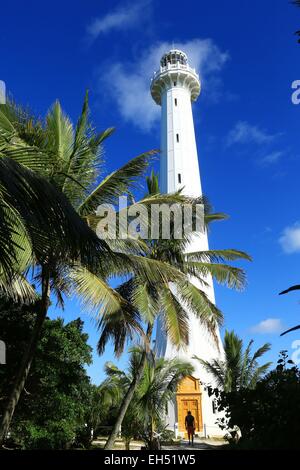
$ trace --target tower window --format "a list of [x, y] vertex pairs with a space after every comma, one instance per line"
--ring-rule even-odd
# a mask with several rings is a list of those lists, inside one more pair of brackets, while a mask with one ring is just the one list
[[178, 183], [181, 184], [181, 175], [182, 174], [178, 173]]
[[179, 141], [179, 135], [177, 132], [176, 137], [177, 144]]
[[217, 413], [217, 404], [215, 399], [213, 399], [212, 404], [212, 410], [214, 414]]
[[178, 86], [177, 85], [177, 82], [175, 80], [174, 82], [174, 87]]
[[177, 98], [175, 98], [174, 103], [175, 101], [175, 106], [177, 106]]

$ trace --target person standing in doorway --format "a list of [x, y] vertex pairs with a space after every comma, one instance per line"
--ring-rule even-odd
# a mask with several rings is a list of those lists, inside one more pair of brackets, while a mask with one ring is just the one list
[[195, 423], [195, 419], [193, 415], [192, 416], [191, 411], [188, 411], [188, 413], [186, 417], [185, 418], [185, 426], [188, 434], [189, 446], [192, 442], [192, 447], [194, 442]]

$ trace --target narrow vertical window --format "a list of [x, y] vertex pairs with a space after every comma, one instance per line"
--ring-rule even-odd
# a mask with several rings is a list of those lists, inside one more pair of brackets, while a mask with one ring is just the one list
[[177, 132], [176, 137], [176, 141], [179, 142], [179, 134]]
[[212, 409], [214, 415], [217, 411], [216, 401], [214, 399], [212, 402]]
[[181, 175], [179, 172], [178, 177], [178, 183], [181, 184]]
[[174, 82], [174, 87], [178, 86], [177, 85], [177, 82], [175, 80]]
[[177, 106], [177, 98], [175, 98], [174, 103], [175, 101], [175, 106]]

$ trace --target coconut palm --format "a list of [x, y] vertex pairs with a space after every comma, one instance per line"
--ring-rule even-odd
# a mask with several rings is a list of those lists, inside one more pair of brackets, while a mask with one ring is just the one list
[[[148, 258], [149, 247], [138, 240], [99, 240], [93, 232], [99, 220], [95, 213], [99, 204], [115, 203], [118, 196], [125, 194], [131, 195], [155, 151], [145, 153], [133, 159], [119, 169], [101, 179], [101, 169], [103, 165], [102, 143], [112, 132], [111, 128], [99, 134], [95, 132], [89, 121], [88, 98], [86, 94], [82, 111], [75, 128], [62, 110], [59, 101], [55, 103], [47, 115], [44, 123], [12, 103], [2, 106], [0, 116], [1, 156], [22, 170], [25, 175], [24, 182], [30, 194], [33, 176], [40, 181], [39, 192], [34, 193], [35, 200], [44, 189], [42, 201], [51, 195], [51, 188], [59, 195], [61, 208], [49, 207], [51, 225], [49, 224], [50, 235], [38, 230], [39, 224], [34, 225], [26, 212], [22, 213], [24, 229], [16, 233], [28, 242], [28, 250], [23, 239], [18, 245], [22, 254], [31, 251], [26, 261], [26, 268], [33, 272], [35, 281], [41, 283], [40, 295], [34, 307], [37, 314], [37, 321], [27, 350], [20, 365], [20, 369], [3, 415], [0, 430], [0, 442], [5, 437], [14, 411], [25, 383], [36, 348], [42, 326], [47, 313], [51, 294], [63, 305], [64, 295], [79, 294], [87, 308], [94, 309], [97, 318], [113, 316], [116, 324], [125, 322], [129, 330], [142, 333], [142, 328], [134, 317], [132, 306], [121, 296], [120, 292], [110, 287], [109, 282], [111, 276], [138, 276], [148, 283], [167, 283], [177, 279], [179, 274], [167, 264]], [[157, 202], [187, 202], [181, 194], [158, 196]], [[8, 278], [8, 282], [2, 281], [8, 291], [14, 288]], [[27, 203], [26, 209], [30, 206], [35, 217], [35, 207]], [[32, 233], [26, 228], [30, 224], [35, 228]], [[149, 205], [152, 201], [149, 197], [144, 203]], [[17, 273], [25, 271], [18, 266]], [[19, 220], [14, 219], [14, 225], [19, 224]]]
[[[189, 363], [176, 358], [172, 360], [167, 360], [163, 358], [156, 358], [154, 354], [149, 351], [147, 355], [147, 361], [140, 381], [136, 390], [132, 401], [126, 415], [125, 423], [123, 427], [123, 432], [128, 438], [138, 434], [146, 441], [150, 450], [155, 444], [154, 432], [158, 430], [161, 426], [163, 417], [168, 403], [174, 399], [178, 384], [183, 378], [193, 373], [193, 366]], [[112, 383], [120, 389], [126, 391], [130, 386], [135, 376], [139, 371], [140, 356], [143, 352], [141, 348], [132, 348], [128, 370], [124, 371], [117, 368], [113, 363], [106, 363], [106, 373], [108, 377], [107, 381]]]
[[[116, 355], [120, 355], [123, 351], [126, 340], [132, 339], [134, 330], [133, 323], [138, 327], [146, 341], [150, 344], [154, 324], [159, 315], [166, 332], [173, 344], [178, 347], [188, 344], [189, 329], [188, 312], [193, 312], [216, 339], [216, 325], [222, 323], [222, 313], [208, 298], [204, 290], [207, 283], [207, 276], [212, 276], [219, 282], [233, 288], [242, 289], [245, 279], [243, 270], [226, 264], [224, 260], [251, 259], [246, 253], [232, 249], [228, 250], [210, 250], [186, 254], [186, 248], [190, 240], [189, 234], [180, 239], [172, 238], [168, 240], [160, 239], [147, 241], [147, 261], [156, 265], [167, 266], [170, 274], [168, 278], [158, 282], [147, 279], [140, 273], [130, 278], [116, 289], [132, 306], [131, 322], [121, 316], [123, 314], [102, 317], [99, 323], [100, 337], [98, 344], [98, 353], [103, 353], [106, 344], [109, 339], [113, 341]], [[146, 362], [146, 350], [140, 360], [139, 370], [134, 376], [132, 383], [124, 397], [112, 432], [105, 446], [106, 449], [111, 449], [138, 384], [141, 379]], [[147, 179], [147, 184], [150, 194], [143, 199], [144, 203], [157, 201], [161, 196], [158, 191], [158, 179], [153, 173], [151, 177]], [[223, 214], [213, 214], [210, 207], [205, 198], [200, 198], [195, 202], [204, 205], [204, 220], [206, 227], [213, 221], [224, 218]], [[203, 288], [197, 288], [191, 279], [196, 279]]]
[[167, 360], [163, 358], [159, 358], [152, 363], [147, 363], [144, 372], [142, 379], [138, 388], [138, 401], [136, 409], [137, 413], [144, 420], [144, 434], [148, 441], [148, 446], [151, 448], [154, 437], [154, 432], [160, 427], [168, 405], [174, 398], [179, 382], [185, 377], [193, 374], [193, 366], [189, 363], [176, 358], [171, 360]]
[[[50, 247], [61, 246], [61, 253], [65, 256], [72, 255], [71, 250], [78, 256], [79, 242], [82, 237], [87, 245], [87, 250], [90, 243], [100, 244], [93, 233], [80, 219], [72, 206], [62, 193], [44, 178], [4, 155], [0, 148], [0, 294], [11, 298], [15, 301], [30, 302], [37, 300], [34, 290], [23, 274], [34, 260], [42, 261]], [[71, 244], [66, 240], [66, 233], [72, 240]], [[0, 133], [0, 147], [1, 145], [1, 131]]]
[[[35, 302], [31, 307], [37, 314], [36, 321], [30, 342], [21, 362], [15, 382], [4, 411], [0, 431], [0, 442], [5, 437], [16, 405], [23, 389], [33, 358], [40, 332], [49, 307], [51, 282], [55, 283], [54, 273], [79, 260], [83, 266], [90, 268], [94, 263], [93, 258], [105, 248], [95, 234], [79, 216], [66, 196], [50, 181], [40, 171], [49, 161], [48, 157], [37, 148], [32, 146], [26, 136], [26, 131], [33, 134], [33, 128], [15, 106], [1, 106], [0, 119], [0, 143], [1, 147], [0, 162], [1, 206], [3, 217], [1, 227], [1, 250], [0, 283], [2, 293], [16, 300]], [[26, 271], [34, 266], [38, 267], [41, 284], [41, 291], [38, 297], [33, 288], [26, 279]], [[8, 235], [4, 240], [3, 234]], [[39, 130], [37, 125], [37, 135]]]
[[253, 353], [251, 353], [253, 342], [251, 339], [244, 352], [243, 347], [243, 340], [236, 335], [234, 331], [227, 331], [226, 329], [224, 339], [224, 348], [225, 356], [224, 360], [216, 359], [210, 361], [206, 361], [200, 358], [196, 357], [215, 380], [217, 385], [226, 392], [238, 390], [241, 388], [255, 388], [257, 382], [266, 372], [272, 363], [268, 362], [260, 366], [258, 361], [272, 346], [267, 342]]
[[89, 448], [93, 441], [94, 434], [102, 420], [106, 417], [111, 407], [112, 407], [119, 403], [122, 391], [118, 387], [113, 381], [104, 380], [99, 386], [94, 385], [90, 385], [87, 392], [85, 406], [86, 410], [85, 415], [85, 425], [81, 432], [81, 436], [85, 442], [85, 447]]
[[[41, 284], [41, 298], [37, 304], [37, 321], [28, 350], [24, 356], [15, 384], [3, 417], [0, 436], [5, 436], [14, 410], [25, 382], [35, 350], [41, 328], [49, 306], [51, 292], [55, 293], [60, 303], [63, 303], [63, 294], [73, 291], [82, 296], [87, 307], [97, 308], [97, 316], [103, 315], [103, 322], [114, 328], [115, 336], [122, 332], [117, 341], [117, 348], [122, 349], [126, 337], [134, 332], [144, 334], [141, 324], [141, 316], [136, 307], [143, 301], [143, 295], [138, 295], [141, 287], [148, 286], [152, 293], [146, 297], [152, 300], [157, 312], [157, 296], [152, 286], [164, 286], [163, 304], [167, 307], [170, 325], [178, 343], [187, 340], [183, 310], [169, 287], [171, 282], [182, 285], [182, 295], [187, 303], [203, 310], [202, 316], [210, 317], [208, 324], [212, 324], [220, 314], [214, 305], [210, 304], [203, 292], [196, 289], [186, 278], [186, 274], [153, 254], [153, 246], [139, 241], [130, 240], [113, 242], [93, 239], [93, 244], [83, 244], [78, 232], [72, 233], [64, 228], [61, 232], [66, 244], [71, 237], [80, 249], [67, 250], [53, 239], [52, 244], [40, 243], [43, 249], [39, 255], [34, 257], [35, 277]], [[67, 202], [73, 206], [73, 217], [79, 213], [87, 224], [81, 221], [81, 227], [88, 231], [88, 226], [94, 228], [97, 221], [95, 210], [100, 203], [115, 202], [117, 196], [123, 194], [131, 194], [139, 177], [147, 167], [151, 153], [141, 155], [103, 179], [98, 185], [94, 186], [94, 182], [99, 176], [99, 167], [102, 162], [101, 155], [101, 143], [113, 131], [109, 129], [100, 134], [95, 134], [89, 123], [87, 96], [75, 131], [69, 119], [63, 112], [57, 101], [48, 114], [44, 124], [12, 105], [5, 106], [0, 116], [0, 127], [5, 143], [2, 148], [2, 155], [6, 157], [42, 178], [46, 178], [49, 183], [62, 193]], [[128, 276], [132, 279], [138, 280], [136, 289], [132, 290], [137, 302], [123, 298], [121, 292], [128, 291], [128, 284], [117, 290], [111, 288], [107, 281], [112, 276]], [[155, 194], [143, 199], [143, 203], [147, 206], [153, 203], [172, 202], [186, 203], [187, 199], [180, 194], [170, 196]], [[242, 282], [242, 271], [236, 270], [230, 282]], [[147, 331], [148, 341], [151, 336], [153, 322], [149, 321]], [[171, 305], [176, 307], [181, 316], [177, 322]], [[206, 214], [206, 222], [223, 216]], [[232, 250], [231, 259], [246, 256]], [[227, 279], [229, 270], [223, 269], [223, 280]], [[104, 335], [108, 338], [110, 334], [108, 328]], [[72, 228], [77, 227], [71, 219]], [[202, 265], [202, 271], [209, 269]]]
[[[26, 262], [22, 269], [17, 255], [18, 269], [13, 269], [18, 275], [29, 269], [33, 270], [35, 281], [40, 283], [41, 289], [38, 300], [34, 306], [37, 316], [36, 324], [27, 350], [23, 358], [14, 386], [3, 414], [0, 430], [0, 442], [5, 437], [15, 408], [25, 384], [44, 320], [47, 314], [51, 293], [56, 296], [58, 301], [62, 304], [64, 294], [76, 293], [82, 296], [88, 306], [98, 307], [97, 315], [104, 313], [108, 315], [116, 311], [126, 312], [127, 304], [115, 290], [110, 287], [107, 281], [112, 265], [115, 271], [119, 268], [124, 273], [132, 273], [134, 266], [128, 255], [124, 252], [120, 255], [112, 250], [106, 241], [98, 239], [92, 229], [89, 218], [100, 203], [114, 201], [119, 194], [130, 193], [148, 165], [152, 152], [137, 157], [96, 184], [103, 161], [102, 154], [102, 141], [112, 133], [112, 128], [97, 135], [89, 122], [88, 99], [87, 95], [75, 129], [57, 101], [51, 108], [44, 123], [36, 119], [20, 108], [10, 103], [0, 108], [0, 138], [2, 163], [18, 169], [23, 176], [22, 183], [34, 200], [35, 205], [30, 206], [31, 200], [24, 197], [17, 174], [14, 181], [11, 170], [6, 177], [8, 182], [3, 178], [3, 193], [8, 199], [2, 199], [2, 207], [10, 201], [8, 221], [12, 220], [11, 226], [2, 223], [2, 227], [13, 233], [8, 242], [15, 236], [19, 242], [16, 246], [26, 257]], [[48, 227], [35, 209], [38, 202], [48, 210]], [[151, 274], [144, 259], [139, 271], [145, 271], [158, 279], [161, 275], [161, 270], [154, 267]], [[9, 277], [2, 275], [1, 282], [8, 293], [14, 289]], [[2, 266], [8, 266], [12, 263], [8, 257], [2, 256]], [[50, 206], [51, 196], [56, 197], [56, 205]], [[2, 236], [2, 246], [9, 252], [10, 245], [6, 246]], [[131, 251], [137, 252], [132, 241]], [[19, 198], [10, 199], [16, 192]], [[49, 231], [46, 237], [44, 227]]]

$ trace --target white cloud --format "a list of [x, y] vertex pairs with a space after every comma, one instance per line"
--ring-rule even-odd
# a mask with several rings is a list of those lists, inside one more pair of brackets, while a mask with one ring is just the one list
[[252, 125], [245, 121], [239, 121], [233, 128], [229, 133], [227, 139], [227, 145], [230, 146], [236, 144], [247, 144], [251, 143], [258, 144], [265, 144], [273, 141], [276, 136], [268, 133], [264, 130], [260, 129], [258, 126]]
[[297, 222], [293, 225], [289, 226], [285, 228], [280, 238], [279, 237], [279, 242], [282, 248], [285, 253], [290, 254], [298, 252], [300, 252], [300, 223], [298, 222]]
[[284, 328], [282, 323], [280, 319], [274, 318], [271, 318], [264, 320], [257, 324], [252, 327], [251, 327], [250, 331], [253, 333], [265, 334], [278, 333], [282, 332]]
[[87, 27], [87, 33], [90, 40], [95, 40], [99, 35], [108, 33], [113, 30], [124, 30], [132, 28], [139, 25], [140, 26], [148, 16], [151, 0], [141, 0], [137, 2], [128, 3], [125, 5], [120, 6], [113, 11], [100, 18], [94, 19]]
[[[144, 131], [149, 131], [160, 115], [160, 107], [155, 104], [150, 95], [150, 80], [154, 72], [158, 69], [160, 60], [163, 54], [167, 51], [172, 48], [172, 44], [167, 42], [159, 42], [146, 50], [133, 61], [129, 63], [116, 63], [112, 65], [104, 76], [101, 73], [101, 86], [104, 85], [116, 102], [120, 113], [127, 122], [131, 122]], [[187, 53], [189, 59], [189, 63], [199, 71], [202, 81], [215, 80], [220, 71], [228, 58], [228, 54], [220, 50], [211, 39], [195, 39], [189, 41], [175, 44], [175, 47], [181, 49]]]
[[281, 158], [284, 154], [284, 152], [282, 151], [275, 151], [266, 155], [261, 159], [259, 163], [263, 166], [268, 166], [277, 163]]

